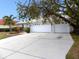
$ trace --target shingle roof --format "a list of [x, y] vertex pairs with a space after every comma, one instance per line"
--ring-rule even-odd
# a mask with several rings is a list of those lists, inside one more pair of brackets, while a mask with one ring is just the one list
[[4, 20], [2, 19], [0, 19], [0, 25], [3, 25], [4, 24]]

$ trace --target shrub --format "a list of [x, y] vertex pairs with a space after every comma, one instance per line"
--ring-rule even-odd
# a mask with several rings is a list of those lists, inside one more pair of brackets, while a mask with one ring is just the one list
[[0, 32], [9, 32], [9, 29], [5, 28], [6, 29], [2, 28], [1, 27]]
[[16, 27], [15, 26], [14, 31], [19, 32], [20, 32], [20, 27]]
[[30, 28], [28, 27], [23, 29], [25, 30], [24, 31], [28, 33], [30, 33]]

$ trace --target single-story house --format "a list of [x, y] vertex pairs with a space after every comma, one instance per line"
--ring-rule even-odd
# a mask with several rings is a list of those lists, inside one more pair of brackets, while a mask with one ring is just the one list
[[[4, 30], [9, 31], [9, 26], [8, 25], [4, 25], [4, 20], [2, 19], [0, 19], [0, 31], [6, 31]], [[16, 27], [17, 26], [12, 26], [12, 28]]]
[[[16, 24], [18, 24], [18, 26], [22, 26], [23, 25], [25, 27], [31, 26], [30, 27], [31, 32], [67, 32], [68, 33], [72, 31], [73, 30], [71, 26], [67, 23], [66, 22], [61, 20], [58, 24], [54, 23], [51, 25], [48, 21], [47, 19], [46, 23], [42, 23], [44, 22], [44, 20], [41, 16], [39, 19], [32, 19], [28, 25], [28, 21], [20, 21]], [[68, 17], [67, 16], [67, 18], [68, 18]]]

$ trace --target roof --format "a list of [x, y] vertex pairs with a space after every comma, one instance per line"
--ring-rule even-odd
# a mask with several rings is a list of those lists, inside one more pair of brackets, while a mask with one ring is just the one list
[[[0, 19], [0, 25], [4, 25], [5, 21], [2, 19]], [[13, 19], [13, 23], [16, 24], [16, 21], [14, 20]]]
[[15, 24], [27, 24], [27, 22], [25, 21], [20, 21]]
[[4, 20], [2, 19], [0, 19], [0, 25], [3, 25], [4, 24]]
[[[0, 29], [8, 29], [10, 27], [7, 25], [0, 25]], [[13, 28], [18, 26], [12, 26], [12, 28]]]

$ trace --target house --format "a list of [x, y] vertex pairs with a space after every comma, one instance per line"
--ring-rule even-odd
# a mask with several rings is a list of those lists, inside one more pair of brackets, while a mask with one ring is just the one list
[[[59, 32], [64, 33], [62, 32], [67, 33], [69, 33], [73, 31], [73, 28], [67, 23], [61, 19], [57, 18], [57, 21], [56, 19], [53, 15], [53, 18], [49, 17], [51, 22], [52, 22], [52, 26], [50, 22], [48, 22], [50, 21], [46, 19], [46, 21], [43, 21], [45, 20], [41, 17], [40, 17], [37, 19], [31, 19], [29, 23], [29, 21], [21, 21], [21, 19], [18, 23], [17, 21], [17, 25], [23, 27], [21, 26], [28, 27], [29, 26], [31, 31], [29, 32]], [[61, 15], [64, 16], [62, 17], [69, 18], [68, 16]], [[44, 24], [44, 22], [45, 22], [45, 23]]]
[[[8, 25], [4, 25], [4, 20], [2, 19], [0, 19], [0, 32], [4, 31], [6, 31], [4, 30], [9, 31], [9, 26]], [[12, 26], [12, 28], [16, 27], [17, 26]], [[15, 22], [15, 21], [14, 20], [14, 22]]]
[[4, 20], [2, 19], [0, 19], [0, 25], [3, 25], [4, 24]]

